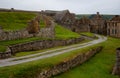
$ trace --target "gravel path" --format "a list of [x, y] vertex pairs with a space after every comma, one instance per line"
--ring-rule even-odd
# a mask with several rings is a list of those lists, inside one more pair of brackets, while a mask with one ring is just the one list
[[19, 57], [11, 58], [0, 60], [0, 67], [10, 66], [23, 63], [37, 60], [46, 58], [54, 56], [65, 53], [70, 52], [74, 50], [75, 50], [86, 47], [96, 44], [103, 42], [107, 40], [107, 37], [99, 36], [101, 35], [95, 35], [99, 38], [96, 40], [94, 40], [86, 43], [73, 45], [61, 48], [52, 50], [46, 51], [39, 53], [25, 56]]

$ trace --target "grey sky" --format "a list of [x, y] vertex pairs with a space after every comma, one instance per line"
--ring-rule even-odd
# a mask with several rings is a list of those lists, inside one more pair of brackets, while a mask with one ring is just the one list
[[103, 14], [119, 14], [120, 16], [120, 0], [0, 0], [0, 8], [13, 8], [17, 9], [32, 10], [60, 10], [69, 9], [71, 12], [79, 14], [92, 14], [97, 12], [98, 11]]

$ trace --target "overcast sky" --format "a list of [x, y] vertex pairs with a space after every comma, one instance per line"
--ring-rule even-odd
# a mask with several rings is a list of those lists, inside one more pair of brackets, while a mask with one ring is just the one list
[[101, 13], [102, 14], [119, 14], [120, 16], [120, 0], [0, 0], [0, 8], [13, 8], [17, 9], [30, 10], [62, 10], [69, 9], [70, 11], [71, 12], [79, 14], [93, 14], [97, 12], [97, 11]]

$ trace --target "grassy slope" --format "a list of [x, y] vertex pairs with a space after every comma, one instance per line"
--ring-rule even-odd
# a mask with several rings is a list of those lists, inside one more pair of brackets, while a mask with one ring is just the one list
[[109, 38], [109, 40], [101, 44], [102, 45], [104, 46], [104, 49], [98, 54], [90, 60], [87, 62], [77, 67], [70, 70], [69, 71], [55, 77], [53, 78], [118, 78], [117, 76], [111, 75], [112, 68], [115, 63], [115, 56], [116, 50], [114, 50], [118, 47], [120, 47], [120, 40], [118, 39], [113, 38]]
[[89, 37], [92, 37], [96, 36], [92, 33], [88, 32], [83, 32], [79, 34], [85, 35]]
[[36, 16], [37, 15], [33, 13], [19, 12], [0, 12], [0, 27], [1, 25], [3, 29], [7, 31], [12, 31], [22, 29], [26, 27], [27, 26], [27, 22]]
[[56, 26], [55, 30], [56, 36], [56, 38], [60, 39], [64, 39], [75, 38], [80, 37], [80, 35], [67, 29], [62, 27], [63, 26], [57, 25]]
[[[0, 27], [1, 25], [3, 29], [7, 31], [11, 31], [18, 30], [25, 28], [27, 26], [27, 22], [36, 16], [36, 14], [23, 12], [0, 12], [0, 19], [1, 17], [0, 22]], [[14, 40], [4, 41], [0, 41], [0, 52], [4, 52], [6, 50], [6, 46], [16, 44], [28, 42], [32, 41], [41, 40], [45, 39], [46, 38], [32, 37], [34, 38], [29, 38]], [[55, 29], [56, 31], [56, 35], [57, 39], [66, 39], [78, 37], [79, 35], [73, 32], [71, 32], [71, 31], [59, 26], [60, 25], [56, 25]], [[42, 28], [43, 28], [45, 24], [44, 23], [42, 19], [40, 22], [41, 29]], [[69, 34], [66, 34], [67, 33]]]

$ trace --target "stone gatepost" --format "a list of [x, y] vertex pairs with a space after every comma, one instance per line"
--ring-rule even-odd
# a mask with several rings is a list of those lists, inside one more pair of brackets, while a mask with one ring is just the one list
[[116, 55], [117, 53], [116, 62], [116, 74], [119, 75], [120, 75], [120, 47], [116, 49]]

